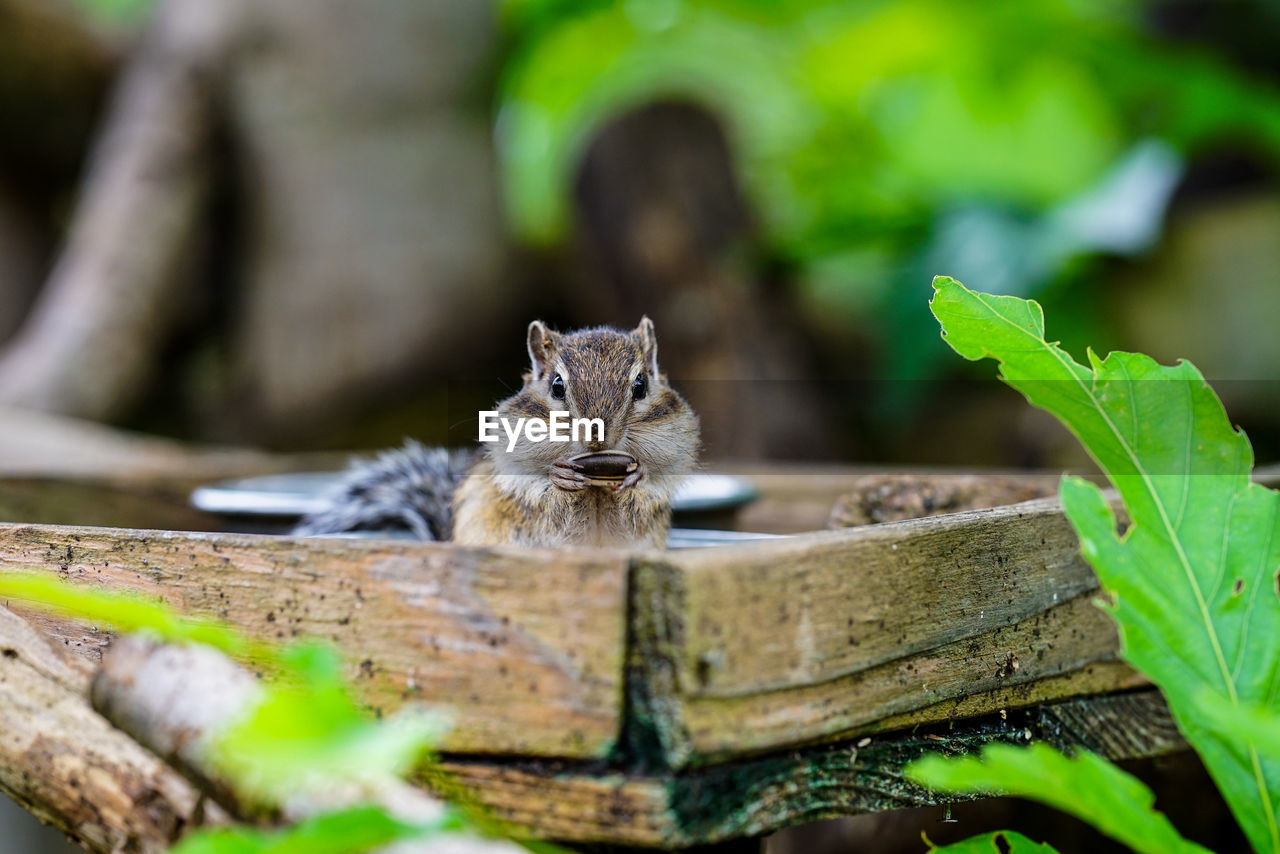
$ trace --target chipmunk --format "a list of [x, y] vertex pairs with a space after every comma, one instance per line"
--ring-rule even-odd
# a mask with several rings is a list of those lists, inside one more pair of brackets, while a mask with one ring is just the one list
[[[294, 530], [296, 534], [317, 534], [402, 525], [421, 538], [480, 545], [663, 547], [670, 524], [672, 494], [694, 465], [700, 440], [697, 417], [659, 370], [654, 324], [645, 316], [636, 329], [626, 332], [604, 327], [557, 334], [536, 320], [528, 328], [527, 343], [531, 364], [520, 391], [497, 406], [500, 418], [548, 419], [552, 411], [567, 411], [575, 418], [600, 419], [605, 429], [569, 443], [531, 440], [526, 432], [507, 443], [491, 444], [480, 454], [432, 449], [410, 441], [402, 449], [386, 452], [372, 462], [356, 462], [324, 508], [310, 515]], [[634, 458], [616, 479], [599, 479], [580, 460], [593, 452], [592, 457]]]

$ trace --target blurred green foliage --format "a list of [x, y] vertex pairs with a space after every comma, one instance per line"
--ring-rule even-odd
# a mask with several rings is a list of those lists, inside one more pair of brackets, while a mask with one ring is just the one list
[[706, 103], [726, 120], [743, 156], [743, 170], [777, 242], [797, 255], [825, 254], [848, 246], [852, 229], [878, 232], [926, 217], [938, 204], [976, 196], [1039, 208], [1062, 199], [1096, 179], [1122, 151], [1128, 131], [1112, 97], [1072, 53], [1080, 47], [1064, 35], [1103, 37], [1115, 29], [1088, 24], [1060, 2], [953, 4], [915, 0], [880, 3], [759, 2], [742, 0], [628, 2], [567, 4], [550, 0], [510, 0], [505, 11], [517, 45], [503, 77], [500, 128], [513, 216], [521, 232], [533, 238], [554, 238], [565, 224], [563, 184], [576, 154], [595, 125], [628, 105], [658, 96], [688, 97]]
[[271, 688], [250, 715], [214, 740], [211, 749], [215, 764], [226, 778], [235, 781], [238, 795], [259, 802], [282, 802], [301, 791], [323, 792], [337, 782], [374, 784], [386, 779], [403, 776], [425, 757], [425, 751], [447, 728], [443, 718], [409, 706], [384, 719], [370, 720], [349, 692], [337, 653], [326, 644], [297, 643], [276, 649], [275, 658], [287, 680]]
[[771, 250], [796, 271], [801, 296], [823, 316], [856, 320], [879, 339], [883, 376], [925, 377], [946, 353], [916, 308], [933, 273], [980, 278], [998, 292], [1027, 295], [1082, 269], [1079, 263], [1101, 253], [1140, 253], [1157, 238], [1163, 214], [1186, 157], [1220, 142], [1244, 146], [1273, 164], [1280, 156], [1280, 96], [1212, 55], [1156, 41], [1144, 28], [1145, 3], [1098, 0], [951, 3], [940, 0], [612, 0], [506, 0], [503, 10], [510, 51], [499, 82], [498, 140], [510, 218], [520, 237], [533, 242], [558, 242], [568, 229], [568, 190], [577, 159], [599, 124], [632, 106], [656, 98], [692, 99], [720, 116], [730, 134], [742, 176]]
[[[0, 574], [0, 597], [80, 620], [93, 621], [117, 631], [137, 632], [162, 642], [205, 644], [268, 671], [258, 703], [221, 732], [209, 734], [209, 764], [233, 785], [241, 805], [272, 805], [311, 795], [321, 804], [332, 789], [352, 785], [371, 791], [414, 770], [448, 783], [443, 774], [431, 766], [429, 747], [446, 728], [443, 717], [409, 704], [386, 717], [372, 718], [351, 695], [338, 653], [325, 643], [303, 640], [280, 645], [258, 643], [227, 624], [179, 614], [163, 603], [132, 594], [106, 591], [33, 572]], [[495, 828], [456, 785], [443, 787], [461, 807], [443, 806], [437, 818], [421, 824], [395, 819], [379, 806], [360, 806], [323, 813], [287, 829], [266, 831], [243, 827], [196, 830], [173, 850], [179, 854], [359, 854], [396, 841], [450, 832], [491, 833]]]
[[[985, 746], [979, 755], [944, 757], [935, 752], [908, 765], [907, 776], [918, 783], [944, 792], [981, 794], [997, 792], [1041, 802], [1070, 813], [1141, 854], [1213, 854], [1209, 850], [1182, 837], [1167, 817], [1154, 808], [1155, 796], [1144, 783], [1097, 754], [1083, 750], [1069, 758], [1042, 741], [1023, 747], [998, 743]], [[980, 837], [935, 850], [945, 854], [971, 854], [994, 849], [989, 838]], [[1040, 854], [1058, 854], [1054, 848], [1027, 842], [1026, 850]]]
[[[326, 813], [283, 830], [263, 831], [242, 827], [222, 828], [197, 832], [170, 850], [170, 854], [359, 854], [384, 848], [392, 843], [422, 836], [427, 830], [396, 820], [377, 807], [358, 807], [350, 809]], [[441, 825], [440, 830], [459, 829], [453, 815], [449, 813], [449, 821]]]
[[110, 23], [131, 24], [141, 21], [144, 16], [156, 0], [74, 0], [77, 4], [99, 19]]
[[[560, 246], [570, 225], [569, 190], [581, 153], [601, 124], [632, 107], [663, 97], [696, 101], [721, 118], [775, 269], [786, 270], [813, 322], [836, 341], [858, 328], [877, 357], [876, 377], [927, 378], [951, 362], [916, 307], [934, 273], [984, 281], [996, 292], [1040, 297], [1059, 320], [1065, 342], [1108, 342], [1099, 313], [1077, 298], [1057, 300], [1103, 256], [1142, 253], [1158, 239], [1167, 204], [1187, 161], [1219, 145], [1249, 152], [1262, 164], [1280, 165], [1280, 92], [1213, 50], [1172, 43], [1152, 26], [1154, 0], [1050, 0], [947, 2], [943, 0], [498, 0], [504, 44], [496, 79], [494, 118], [506, 207], [517, 240]], [[102, 18], [136, 22], [154, 0], [76, 0]], [[1261, 0], [1245, 0], [1240, 28], [1275, 19], [1259, 12]]]

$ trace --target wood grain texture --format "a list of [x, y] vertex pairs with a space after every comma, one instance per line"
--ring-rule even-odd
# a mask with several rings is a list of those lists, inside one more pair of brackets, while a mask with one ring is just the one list
[[1027, 690], [1023, 703], [1044, 702], [1081, 689], [1096, 690], [1134, 684], [1131, 671], [1107, 669], [1116, 682], [1108, 685], [1089, 672], [1065, 681], [1062, 676], [1115, 658], [1117, 639], [1111, 622], [1089, 602], [1098, 582], [1078, 551], [1076, 539], [1056, 500], [1044, 501], [804, 536], [740, 547], [671, 554], [637, 563], [632, 582], [633, 622], [633, 719], [645, 734], [634, 737], [675, 767], [838, 738], [886, 718], [933, 708], [940, 716], [946, 702], [987, 694], [989, 704], [968, 702], [969, 713], [989, 712], [1010, 699], [996, 689], [1050, 679], [1043, 691]]
[[[439, 544], [7, 525], [0, 527], [0, 571], [29, 567], [100, 588], [132, 591], [164, 600], [183, 612], [216, 616], [259, 638], [282, 641], [301, 635], [331, 639], [343, 652], [360, 698], [377, 710], [388, 710], [410, 699], [453, 706], [457, 721], [440, 746], [450, 751], [596, 758], [610, 753], [620, 729], [625, 611], [626, 555], [608, 552], [471, 549]], [[70, 621], [35, 619], [49, 636], [93, 659], [106, 637], [102, 631]]]
[[455, 757], [445, 761], [444, 769], [496, 817], [534, 835], [580, 843], [597, 843], [673, 849], [762, 835], [787, 826], [838, 816], [939, 803], [933, 794], [905, 780], [901, 771], [908, 762], [930, 751], [961, 755], [995, 741], [1018, 744], [1041, 739], [1067, 751], [1084, 746], [1115, 760], [1159, 755], [1186, 748], [1158, 692], [1149, 690], [1115, 696], [1087, 698], [967, 721], [951, 727], [924, 728], [683, 771], [636, 774], [564, 763], [529, 762], [498, 764]]
[[573, 842], [597, 842], [636, 847], [666, 847], [677, 839], [670, 807], [669, 777], [646, 775], [598, 766], [583, 767], [575, 763], [545, 763], [533, 761], [494, 763], [468, 757], [444, 757], [439, 770], [448, 776], [450, 788], [461, 787], [469, 793], [473, 804], [502, 825], [503, 829], [516, 835]]
[[858, 727], [855, 734], [870, 734], [895, 731], [922, 724], [960, 720], [989, 713], [993, 710], [1019, 709], [1065, 697], [1086, 697], [1149, 687], [1150, 681], [1123, 662], [1116, 660], [1105, 660], [1054, 676], [1047, 676], [1030, 680], [1003, 680], [996, 689], [962, 694], [947, 700], [883, 718], [865, 726]]
[[[970, 700], [970, 713], [989, 713], [997, 708], [1038, 703], [1079, 692], [1081, 682], [1068, 679], [1040, 685], [1040, 680], [1077, 673], [1084, 682], [1093, 664], [1114, 660], [1118, 643], [1113, 625], [1087, 594], [1021, 622], [818, 683], [738, 697], [693, 696], [685, 699], [683, 721], [693, 758], [700, 762], [758, 753], [783, 746], [863, 732], [887, 718], [914, 717], [913, 724], [953, 717], [945, 707], [946, 701]], [[998, 701], [992, 691], [1025, 685], [1023, 697], [1008, 689]], [[1123, 684], [1132, 682], [1132, 671], [1111, 674]], [[911, 712], [931, 709], [941, 717], [910, 716]], [[975, 697], [987, 697], [988, 703], [974, 703]]]
[[681, 573], [685, 604], [685, 647], [678, 662], [680, 685], [691, 696], [733, 697], [822, 682], [950, 642], [1008, 626], [1097, 588], [1096, 576], [1079, 554], [1077, 540], [1056, 501], [1050, 500], [699, 552], [670, 554], [666, 559]]
[[1147, 690], [1096, 698], [1081, 698], [1044, 707], [1038, 711], [1039, 728], [1046, 738], [1060, 745], [1071, 745], [1094, 752], [1114, 760], [1152, 757], [1188, 748], [1159, 692]]

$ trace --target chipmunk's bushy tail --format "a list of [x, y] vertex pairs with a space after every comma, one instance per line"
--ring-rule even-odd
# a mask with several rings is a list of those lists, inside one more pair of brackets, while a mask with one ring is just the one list
[[431, 448], [409, 439], [402, 448], [383, 452], [374, 460], [354, 460], [343, 479], [327, 496], [328, 506], [305, 517], [293, 530], [294, 535], [312, 535], [363, 530], [407, 529], [421, 540], [449, 540], [452, 535], [452, 496], [459, 482], [476, 457], [476, 451]]

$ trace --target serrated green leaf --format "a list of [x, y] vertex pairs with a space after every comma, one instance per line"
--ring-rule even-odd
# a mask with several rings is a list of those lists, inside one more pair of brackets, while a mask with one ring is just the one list
[[1197, 713], [1196, 698], [1206, 690], [1220, 691], [1235, 708], [1275, 706], [1280, 699], [1280, 600], [1275, 586], [1280, 557], [1280, 494], [1251, 483], [1252, 449], [1243, 434], [1233, 428], [1219, 400], [1193, 364], [1162, 366], [1142, 354], [1116, 352], [1101, 359], [1090, 350], [1088, 367], [1078, 364], [1056, 344], [1045, 341], [1043, 316], [1036, 302], [975, 292], [947, 277], [938, 277], [931, 306], [947, 342], [967, 359], [999, 359], [1001, 378], [1033, 403], [1058, 417], [1084, 445], [1120, 493], [1132, 524], [1123, 536], [1117, 535], [1117, 520], [1096, 485], [1068, 477], [1062, 484], [1062, 501], [1086, 556], [1114, 603], [1109, 609], [1120, 630], [1123, 657], [1160, 686], [1183, 733], [1200, 755], [1257, 851], [1280, 852], [1280, 762], [1262, 756], [1252, 740], [1206, 726]]
[[920, 759], [906, 767], [907, 776], [920, 784], [944, 791], [977, 794], [999, 792], [1041, 802], [1080, 817], [1107, 835], [1144, 854], [1209, 854], [1206, 849], [1181, 837], [1165, 816], [1153, 809], [1154, 794], [1138, 780], [1099, 756], [1086, 752], [1072, 760], [1042, 742], [1024, 748], [1001, 744], [988, 745], [978, 757], [945, 758], [934, 754]]
[[1058, 854], [1057, 850], [1045, 843], [1036, 843], [1019, 833], [1005, 830], [972, 837], [963, 841], [944, 846], [934, 846], [929, 849], [929, 854]]

